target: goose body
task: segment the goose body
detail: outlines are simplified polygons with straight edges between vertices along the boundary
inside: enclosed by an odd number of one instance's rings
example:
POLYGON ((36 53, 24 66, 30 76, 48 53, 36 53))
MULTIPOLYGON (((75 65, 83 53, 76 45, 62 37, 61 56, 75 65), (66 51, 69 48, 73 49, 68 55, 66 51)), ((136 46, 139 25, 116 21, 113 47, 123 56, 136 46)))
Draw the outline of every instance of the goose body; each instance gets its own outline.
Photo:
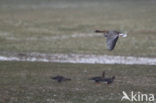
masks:
POLYGON ((115 76, 114 76, 110 78, 107 78, 103 79, 103 82, 106 82, 108 84, 114 83, 113 82, 115 78, 115 76))
POLYGON ((105 75, 105 71, 104 73, 103 71, 102 76, 98 76, 90 78, 89 79, 89 80, 93 80, 97 83, 104 82, 108 84, 114 83, 113 82, 115 78, 115 76, 109 77, 110 78, 107 77, 106 79, 105 75))
POLYGON ((89 80, 93 80, 97 83, 102 82, 104 79, 101 77, 92 77, 94 78, 90 78, 89 80))
POLYGON ((120 35, 121 36, 125 37, 128 35, 115 30, 113 31, 106 31, 96 30, 95 33, 104 33, 104 35, 106 38, 106 43, 107 49, 111 51, 112 50, 113 50, 120 35))
POLYGON ((105 76, 105 71, 104 73, 103 71, 102 76, 98 76, 90 78, 89 79, 89 80, 93 80, 97 83, 102 82, 104 80, 105 76))

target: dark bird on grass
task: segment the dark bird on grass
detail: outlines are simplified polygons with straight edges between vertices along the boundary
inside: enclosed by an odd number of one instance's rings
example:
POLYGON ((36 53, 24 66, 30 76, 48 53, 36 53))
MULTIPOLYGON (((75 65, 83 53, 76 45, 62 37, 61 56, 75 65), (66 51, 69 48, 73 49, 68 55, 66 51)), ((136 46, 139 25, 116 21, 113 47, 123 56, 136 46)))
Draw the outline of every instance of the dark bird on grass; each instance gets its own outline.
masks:
POLYGON ((104 35, 106 38, 106 43, 107 49, 111 50, 109 51, 113 50, 119 37, 119 36, 126 37, 127 36, 126 32, 125 34, 118 31, 111 31, 103 30, 105 31, 97 30, 96 29, 95 33, 104 33, 104 35))
POLYGON ((103 82, 106 82, 108 84, 114 83, 113 82, 115 78, 115 76, 114 76, 110 78, 105 78, 104 77, 103 82))
POLYGON ((105 71, 104 73, 103 71, 102 76, 98 76, 90 78, 89 79, 89 80, 93 80, 97 83, 98 83, 102 82, 105 78, 105 71))
POLYGON ((72 79, 68 78, 65 77, 58 75, 54 77, 51 77, 51 79, 55 80, 60 83, 64 81, 70 81, 72 79))

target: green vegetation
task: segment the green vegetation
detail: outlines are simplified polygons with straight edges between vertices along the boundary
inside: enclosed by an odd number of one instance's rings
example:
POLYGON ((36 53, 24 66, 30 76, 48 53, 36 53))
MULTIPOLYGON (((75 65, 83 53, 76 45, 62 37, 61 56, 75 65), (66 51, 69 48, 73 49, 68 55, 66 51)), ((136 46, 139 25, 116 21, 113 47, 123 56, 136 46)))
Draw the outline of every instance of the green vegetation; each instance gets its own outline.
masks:
MULTIPOLYGON (((7 103, 34 103, 32 102, 39 103, 105 103, 111 103, 120 102, 122 95, 122 91, 130 92, 135 90, 136 92, 140 91, 143 93, 156 93, 155 80, 156 76, 155 71, 155 66, 146 66, 136 65, 132 66, 128 65, 102 65, 94 64, 96 65, 90 64, 70 64, 48 63, 42 63, 38 62, 34 63, 28 62, 0 62, 0 98, 1 96, 0 102, 7 103), (87 79, 93 76, 101 75, 102 71, 106 71, 106 76, 110 77, 114 75, 116 76, 115 82, 111 85, 103 84, 103 83, 98 85, 92 81, 90 81, 87 79), (50 79, 51 76, 55 76, 59 74, 67 77, 72 78, 72 81, 67 82, 59 83, 50 79)), ((130 102, 124 101, 124 103, 128 103, 130 102)))
POLYGON ((10 4, 6 1, 1 1, 0 18, 0 51, 28 52, 61 53, 68 53, 103 54, 114 55, 137 56, 141 56, 156 57, 156 40, 156 35, 155 37, 156 29, 156 12, 155 14, 156 9, 155 2, 151 2, 142 0, 137 1, 126 0, 118 2, 113 0, 109 1, 108 0, 102 1, 101 0, 95 1, 78 1, 80 2, 72 1, 65 1, 59 2, 51 0, 44 2, 38 1, 39 3, 35 0, 31 1, 24 2, 20 2, 21 5, 17 5, 10 2, 10 4), (116 30, 120 30, 124 32, 128 32, 128 38, 120 38, 114 51, 110 52, 106 50, 105 43, 105 39, 101 37, 80 37, 74 38, 70 37, 71 35, 76 34, 89 34, 93 33, 95 29, 116 30), (61 36, 69 36, 68 38, 62 39, 61 36), (56 36, 61 38, 54 39, 56 36), (7 2, 9 6, 5 6, 7 2))
MULTIPOLYGON (((64 53, 95 54, 115 55, 132 56, 156 57, 156 7, 156 2, 153 0, 82 0, 9 0, 0 0, 0 56, 6 53, 21 52, 30 52, 53 53, 64 53), (129 33, 127 38, 120 38, 114 50, 110 52, 106 49, 105 42, 105 38, 98 36, 71 37, 73 36, 93 34, 95 29, 112 30, 118 30, 129 33)), ((0 103, 119 103, 122 95, 123 90, 128 92, 133 91, 139 91, 145 93, 152 93, 156 94, 156 88, 155 83, 156 73, 155 66, 137 65, 116 65, 84 64, 63 64, 59 63, 23 62, 4 62, 0 61, 0 103), (108 77, 114 75, 116 76, 115 82, 111 85, 104 84, 96 85, 93 81, 89 81, 88 78, 93 76, 100 75, 105 70, 108 77), (61 83, 60 84, 50 79, 51 76, 54 76, 58 74, 74 79, 72 81, 61 83)), ((124 103, 128 103, 130 102, 124 101, 124 103)))

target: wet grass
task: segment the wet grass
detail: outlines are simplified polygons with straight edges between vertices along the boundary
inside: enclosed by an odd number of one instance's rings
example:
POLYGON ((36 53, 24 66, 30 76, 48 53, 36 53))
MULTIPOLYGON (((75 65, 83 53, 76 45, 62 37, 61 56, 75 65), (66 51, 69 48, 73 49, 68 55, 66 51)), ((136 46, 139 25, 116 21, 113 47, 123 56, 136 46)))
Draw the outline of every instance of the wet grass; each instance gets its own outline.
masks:
POLYGON ((141 56, 156 57, 156 40, 156 35, 155 37, 156 29, 156 25, 155 21, 156 15, 155 11, 156 9, 155 2, 147 2, 142 0, 137 2, 131 1, 123 1, 119 2, 107 1, 102 1, 98 1, 84 2, 56 2, 52 2, 42 5, 36 4, 35 7, 28 5, 24 5, 23 8, 19 6, 9 5, 9 7, 1 7, 0 12, 0 50, 3 51, 26 52, 33 52, 56 53, 65 53, 100 54, 116 55, 137 56, 141 56), (53 37, 58 36, 65 35, 69 36, 73 34, 87 34, 92 33, 96 29, 120 30, 124 32, 128 32, 128 38, 120 38, 114 51, 110 52, 106 50, 105 43, 105 39, 100 37, 83 37, 62 39, 62 38, 54 40, 53 37), (43 39, 47 37, 49 39, 43 39))
MULTIPOLYGON (((28 62, 0 62, 0 98, 1 96, 0 102, 7 103, 26 103, 30 102, 47 103, 104 103, 102 102, 109 103, 120 102, 122 95, 122 91, 130 92, 133 91, 137 92, 139 91, 143 93, 156 93, 155 79, 156 77, 155 71, 155 66, 129 65, 102 65, 94 64, 96 65, 88 64, 70 64, 48 63, 42 63, 38 62, 34 63, 28 62), (92 81, 87 80, 89 77, 100 75, 102 71, 106 71, 106 76, 110 76, 115 75, 116 77, 115 81, 112 85, 102 84, 97 85, 92 81), (59 83, 50 79, 51 76, 55 76, 59 74, 67 77, 72 78, 72 81, 67 82, 59 83)), ((130 102, 124 101, 124 103, 128 103, 130 102)))

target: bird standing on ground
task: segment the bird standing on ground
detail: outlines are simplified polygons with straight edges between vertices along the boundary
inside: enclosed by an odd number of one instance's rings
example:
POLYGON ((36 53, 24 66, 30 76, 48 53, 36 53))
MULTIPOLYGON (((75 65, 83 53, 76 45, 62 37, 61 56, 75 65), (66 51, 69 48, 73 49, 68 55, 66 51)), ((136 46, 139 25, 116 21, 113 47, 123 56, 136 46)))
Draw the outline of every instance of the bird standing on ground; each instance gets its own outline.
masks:
POLYGON ((90 78, 89 79, 89 80, 93 80, 97 83, 99 83, 103 81, 105 77, 105 71, 104 73, 103 71, 102 76, 98 76, 90 78))
POLYGON ((104 33, 104 35, 107 39, 106 40, 107 49, 111 50, 109 51, 113 50, 119 37, 120 36, 125 37, 128 35, 123 33, 122 33, 118 31, 111 31, 103 30, 105 31, 97 30, 96 29, 95 33, 104 33))
POLYGON ((70 78, 66 78, 62 76, 58 75, 54 77, 51 77, 51 79, 55 80, 60 83, 64 81, 70 81, 71 79, 70 78))
POLYGON ((105 78, 102 80, 108 84, 114 83, 113 82, 115 78, 115 76, 114 76, 110 78, 105 78))
POLYGON ((89 79, 89 80, 93 80, 97 83, 104 82, 108 84, 114 83, 113 82, 115 78, 115 76, 109 77, 111 78, 106 78, 105 76, 105 72, 103 72, 102 76, 98 76, 90 78, 89 79))

